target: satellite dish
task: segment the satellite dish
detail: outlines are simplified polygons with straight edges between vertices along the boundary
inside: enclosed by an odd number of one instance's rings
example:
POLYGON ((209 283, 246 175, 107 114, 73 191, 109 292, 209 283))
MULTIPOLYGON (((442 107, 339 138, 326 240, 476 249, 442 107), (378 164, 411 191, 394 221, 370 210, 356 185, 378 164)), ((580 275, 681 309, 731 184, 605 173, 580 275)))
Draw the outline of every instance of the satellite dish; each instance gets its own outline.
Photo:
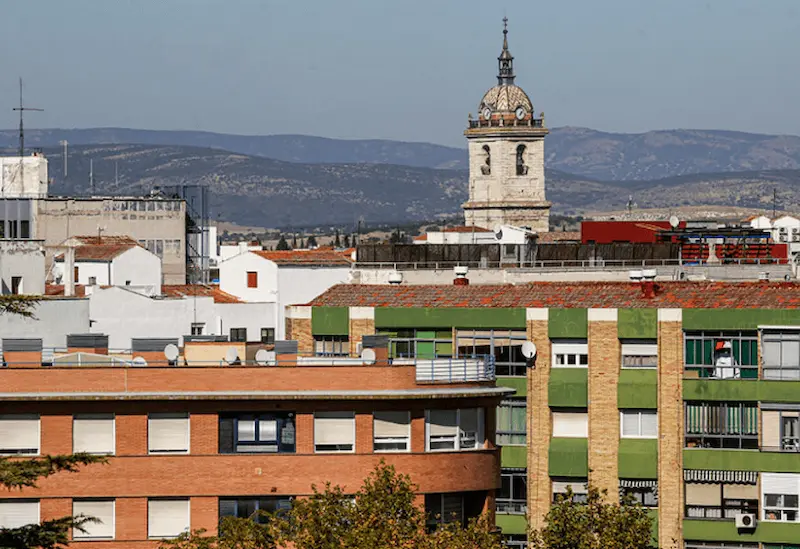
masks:
POLYGON ((370 364, 374 364, 376 360, 376 354, 374 350, 370 348, 365 348, 361 353, 361 357, 364 362, 370 364))
POLYGON ((134 358, 132 362, 134 366, 147 366, 147 362, 143 357, 139 356, 138 356, 134 358))
POLYGON ((531 359, 536 356, 537 349, 535 344, 530 341, 524 341, 521 347, 521 351, 523 355, 526 359, 531 359))
POLYGON ((164 354, 168 361, 176 361, 179 356, 179 351, 178 347, 174 344, 167 344, 164 349, 164 354))
POLYGON ((238 350, 234 347, 229 347, 226 352, 225 356, 225 360, 228 364, 232 364, 238 360, 238 350))
POLYGON ((263 366, 267 365, 270 360, 270 352, 265 349, 259 349, 255 355, 255 360, 257 364, 263 366))
POLYGON ((494 227, 494 231, 496 240, 502 240, 503 236, 503 231, 502 226, 498 225, 494 227))
POLYGON ((674 229, 677 229, 680 223, 678 216, 672 215, 669 219, 670 226, 674 229))

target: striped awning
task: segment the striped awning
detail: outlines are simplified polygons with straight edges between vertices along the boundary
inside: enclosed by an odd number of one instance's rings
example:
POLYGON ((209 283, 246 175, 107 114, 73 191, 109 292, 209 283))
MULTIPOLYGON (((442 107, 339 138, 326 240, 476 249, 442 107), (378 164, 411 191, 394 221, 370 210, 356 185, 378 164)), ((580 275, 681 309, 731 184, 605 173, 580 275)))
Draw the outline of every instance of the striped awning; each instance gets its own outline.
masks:
POLYGON ((619 479, 619 488, 650 488, 657 489, 658 484, 658 480, 639 480, 619 479))
POLYGON ((748 471, 732 471, 710 470, 684 470, 684 480, 687 482, 700 482, 738 484, 757 484, 758 476, 758 472, 748 471))

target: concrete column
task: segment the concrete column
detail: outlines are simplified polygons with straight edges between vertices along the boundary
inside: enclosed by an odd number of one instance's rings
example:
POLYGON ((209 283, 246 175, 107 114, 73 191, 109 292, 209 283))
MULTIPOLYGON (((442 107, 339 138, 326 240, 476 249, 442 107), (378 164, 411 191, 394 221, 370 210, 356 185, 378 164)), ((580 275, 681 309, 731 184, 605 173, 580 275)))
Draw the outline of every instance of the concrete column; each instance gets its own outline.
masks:
POLYGON ((552 429, 550 409, 548 403, 548 388, 551 363, 551 347, 548 332, 548 309, 527 309, 526 314, 528 339, 538 347, 534 367, 528 369, 527 382, 527 445, 528 505, 530 526, 534 529, 540 528, 550 507, 551 497, 551 485, 549 475, 549 448, 552 429))
POLYGON ((607 491, 608 501, 615 502, 619 501, 618 488, 618 453, 620 433, 620 423, 617 397, 621 352, 617 329, 617 309, 589 309, 587 313, 588 319, 588 396, 589 450, 588 454, 589 480, 598 489, 607 491))
POLYGON ((287 341, 295 340, 298 341, 298 353, 302 355, 311 355, 314 351, 314 342, 312 332, 312 308, 309 306, 287 306, 286 311, 285 332, 287 341))
POLYGON ((364 335, 371 335, 375 334, 375 312, 373 307, 349 307, 349 332, 350 352, 351 356, 358 356, 359 354, 357 350, 358 344, 361 343, 364 335))

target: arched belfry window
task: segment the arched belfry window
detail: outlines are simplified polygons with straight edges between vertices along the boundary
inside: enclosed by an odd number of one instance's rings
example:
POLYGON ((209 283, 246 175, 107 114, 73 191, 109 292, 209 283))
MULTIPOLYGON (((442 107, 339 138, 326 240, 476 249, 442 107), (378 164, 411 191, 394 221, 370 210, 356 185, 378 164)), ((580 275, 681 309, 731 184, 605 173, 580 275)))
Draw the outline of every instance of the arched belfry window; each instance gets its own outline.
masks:
POLYGON ((491 175, 491 154, 489 145, 484 145, 483 150, 485 154, 484 160, 484 164, 480 167, 483 175, 491 175))
POLYGON ((516 174, 519 176, 523 175, 527 175, 528 171, 528 167, 525 163, 524 155, 526 148, 523 144, 517 146, 516 153, 516 174))

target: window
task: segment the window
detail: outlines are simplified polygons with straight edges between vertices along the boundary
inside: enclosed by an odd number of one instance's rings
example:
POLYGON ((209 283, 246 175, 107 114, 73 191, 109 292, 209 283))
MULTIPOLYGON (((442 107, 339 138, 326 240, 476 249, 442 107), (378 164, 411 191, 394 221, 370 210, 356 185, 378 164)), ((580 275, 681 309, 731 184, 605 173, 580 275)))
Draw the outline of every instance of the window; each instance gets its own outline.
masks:
POLYGON ((501 487, 496 498, 496 512, 508 514, 527 514, 527 470, 523 468, 503 468, 501 471, 501 487))
POLYGON ((452 329, 419 330, 408 329, 389 332, 383 331, 379 332, 384 335, 389 335, 389 353, 391 358, 416 358, 421 359, 452 358, 453 352, 452 329))
POLYGON ((757 405, 753 403, 713 402, 685 402, 685 447, 758 449, 758 412, 757 405))
POLYGON ((685 541, 685 549, 759 549, 759 544, 757 543, 720 542, 690 541, 685 541))
POLYGON ((527 540, 527 535, 523 534, 503 534, 503 547, 515 549, 527 549, 528 545, 527 540))
POLYGON ((0 528, 19 528, 31 524, 38 524, 40 520, 39 500, 35 500, 13 499, 14 500, 0 500, 0 528))
POLYGON ((685 337, 685 364, 688 371, 696 372, 701 378, 730 379, 740 378, 745 379, 754 379, 758 377, 758 340, 757 333, 753 331, 745 332, 686 332, 685 337))
POLYGON ((346 335, 331 335, 327 336, 314 336, 315 356, 327 356, 332 357, 336 356, 341 357, 349 356, 349 337, 346 335))
POLYGON ((95 276, 92 276, 88 277, 88 285, 92 286, 95 285, 96 285, 96 278, 95 276))
POLYGON ((620 479, 619 484, 619 491, 620 499, 630 495, 634 504, 639 504, 645 507, 658 507, 658 489, 656 480, 636 480, 620 479))
POLYGON ((19 295, 23 293, 22 280, 23 282, 22 276, 11 276, 11 293, 15 295, 19 295))
POLYGON ((763 510, 763 515, 762 519, 767 521, 796 522, 800 521, 798 514, 800 510, 798 502, 798 494, 800 494, 800 474, 784 474, 762 473, 761 478, 761 483, 763 510))
POLYGON ((486 176, 491 174, 491 154, 489 145, 484 145, 482 149, 485 154, 484 159, 484 163, 481 167, 481 171, 482 175, 486 176))
POLYGON ((588 438, 588 413, 585 411, 552 411, 553 423, 553 437, 580 438, 588 438))
POLYGON ((484 447, 484 416, 482 408, 472 408, 468 409, 446 410, 426 410, 426 451, 469 450, 478 449, 484 447))
POLYGON ((575 503, 586 503, 588 499, 587 479, 576 479, 563 478, 552 480, 552 489, 553 503, 567 498, 569 490, 571 492, 571 500, 575 503))
POLYGON ((87 414, 73 416, 73 453, 83 452, 97 454, 113 455, 115 451, 115 418, 113 414, 87 414))
POLYGON ((205 323, 198 322, 194 322, 192 323, 191 324, 191 335, 195 336, 198 335, 203 335, 205 330, 205 323))
POLYGON ((73 271, 73 281, 76 285, 79 281, 79 266, 74 266, 73 271))
POLYGON ((503 400, 497 410, 497 423, 496 428, 497 444, 502 446, 509 445, 526 445, 526 414, 527 410, 525 397, 503 400))
POLYGON ((224 454, 237 453, 295 453, 295 415, 291 412, 275 412, 259 414, 234 414, 220 415, 219 424, 219 452, 224 454))
POLYGON ((38 455, 40 452, 40 420, 38 415, 30 414, 9 414, 5 415, 0 415, 0 455, 38 455))
POLYGON ((20 238, 25 239, 30 238, 30 220, 20 220, 20 238))
POLYGON ((516 153, 516 176, 522 176, 527 175, 528 171, 528 166, 525 165, 525 161, 524 157, 526 146, 521 144, 517 146, 516 153))
POLYGON ((87 522, 81 527, 86 531, 82 531, 77 528, 73 529, 73 538, 77 540, 80 539, 114 539, 115 535, 115 501, 110 499, 102 500, 76 500, 73 500, 73 516, 82 515, 95 518, 100 522, 87 522))
POLYGON ((552 353, 553 359, 552 363, 553 367, 588 367, 588 345, 586 340, 563 340, 552 342, 552 353))
POLYGON ((256 498, 249 497, 235 498, 219 498, 219 519, 228 516, 242 518, 251 518, 257 522, 262 524, 267 522, 269 517, 264 514, 269 515, 284 512, 291 509, 292 498, 285 496, 264 496, 256 498))
POLYGON ((457 343, 457 357, 462 358, 493 356, 495 361, 496 376, 516 376, 523 377, 527 375, 526 366, 527 362, 521 351, 522 345, 528 339, 525 330, 458 330, 456 339, 457 343))
POLYGON ((800 409, 776 409, 774 404, 762 403, 762 421, 763 431, 761 448, 765 451, 777 451, 796 452, 800 451, 800 409))
POLYGON ((410 450, 410 428, 411 424, 410 417, 410 412, 398 411, 376 411, 373 415, 374 452, 405 452, 410 450))
POLYGON ((464 522, 464 499, 463 495, 458 493, 448 494, 425 494, 425 506, 427 518, 427 523, 429 527, 435 527, 436 525, 454 522, 464 522))
POLYGON ((654 410, 625 410, 620 412, 621 422, 621 438, 657 438, 658 432, 657 412, 654 410))
POLYGON ((315 452, 353 452, 355 444, 355 412, 315 412, 314 417, 314 436, 315 452))
POLYGON ((186 498, 178 499, 148 499, 148 537, 152 539, 174 538, 190 529, 190 501, 186 498))
POLYGON ((776 330, 764 330, 762 336, 762 360, 763 364, 762 373, 764 379, 777 380, 800 380, 800 331, 776 330))
POLYGON ((189 416, 185 413, 171 414, 173 413, 160 413, 156 414, 150 414, 148 420, 148 445, 149 453, 189 453, 189 416))
POLYGON ((266 344, 275 344, 275 328, 261 328, 261 343, 266 344))
POLYGON ((230 342, 247 342, 247 328, 230 328, 230 342))
POLYGON ((246 274, 247 284, 247 288, 258 288, 258 272, 254 271, 248 271, 246 274))
POLYGON ((658 366, 657 345, 655 341, 643 340, 639 341, 631 340, 624 340, 621 345, 622 363, 622 368, 655 368, 658 366))

